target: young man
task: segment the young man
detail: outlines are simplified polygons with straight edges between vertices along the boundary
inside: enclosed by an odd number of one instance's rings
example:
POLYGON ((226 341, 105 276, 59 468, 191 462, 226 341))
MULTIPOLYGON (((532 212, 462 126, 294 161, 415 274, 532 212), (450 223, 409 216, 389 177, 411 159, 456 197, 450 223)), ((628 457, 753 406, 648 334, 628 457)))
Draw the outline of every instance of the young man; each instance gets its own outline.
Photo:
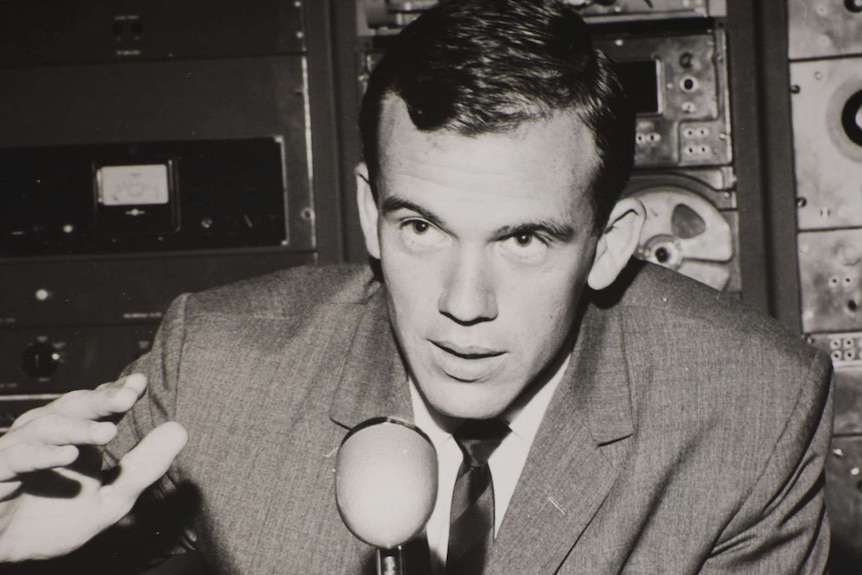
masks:
POLYGON ((0 476, 6 488, 0 550, 7 561, 69 552, 124 515, 145 486, 156 480, 166 502, 192 491, 198 499, 180 515, 191 523, 186 541, 219 573, 362 573, 372 567, 372 549, 351 537, 337 513, 333 491, 334 452, 349 429, 374 415, 412 419, 434 440, 440 464, 440 493, 426 533, 433 573, 815 573, 824 571, 829 535, 822 499, 823 469, 830 431, 829 360, 772 324, 698 284, 662 269, 630 262, 644 215, 640 203, 620 196, 632 164, 633 118, 607 60, 592 49, 584 23, 561 2, 462 0, 440 4, 406 29, 371 77, 361 116, 366 163, 358 169, 360 215, 372 266, 293 270, 176 300, 167 314, 152 351, 128 370, 145 374, 150 386, 141 400, 144 378, 138 374, 94 392, 78 392, 24 416, 0 443, 0 476), (502 429, 486 467, 475 497, 458 504, 463 485, 462 429, 492 420, 502 429), (78 444, 107 445, 106 458, 119 475, 108 480, 71 474, 78 444), (44 468, 52 479, 73 477, 82 487, 64 498, 46 497, 25 472, 44 468), (127 411, 115 440, 113 423, 94 422, 127 411))

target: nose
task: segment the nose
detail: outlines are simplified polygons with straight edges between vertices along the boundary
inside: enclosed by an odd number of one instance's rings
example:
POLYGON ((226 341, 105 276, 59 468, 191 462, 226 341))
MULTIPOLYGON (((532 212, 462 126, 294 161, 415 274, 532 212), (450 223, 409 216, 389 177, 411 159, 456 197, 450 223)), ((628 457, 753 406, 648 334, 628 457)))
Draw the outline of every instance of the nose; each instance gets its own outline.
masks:
POLYGON ((456 252, 449 264, 443 291, 438 301, 439 312, 445 316, 462 325, 470 325, 493 320, 497 317, 498 311, 493 274, 481 249, 463 249, 456 252))

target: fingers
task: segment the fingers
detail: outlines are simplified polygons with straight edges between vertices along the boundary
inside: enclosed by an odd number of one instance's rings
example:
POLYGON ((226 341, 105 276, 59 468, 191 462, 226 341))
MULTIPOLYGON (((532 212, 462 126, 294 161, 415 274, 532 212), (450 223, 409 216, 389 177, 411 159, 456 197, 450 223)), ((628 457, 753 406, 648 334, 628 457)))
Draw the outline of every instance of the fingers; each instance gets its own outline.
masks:
POLYGON ((7 433, 0 440, 0 481, 13 481, 19 474, 69 465, 77 459, 79 452, 76 445, 105 445, 115 437, 117 430, 115 423, 97 420, 110 416, 123 413, 132 407, 146 387, 146 378, 140 374, 134 374, 111 383, 105 384, 94 390, 80 390, 67 393, 48 405, 29 411, 18 418, 7 433))
POLYGON ((180 424, 173 422, 167 422, 157 427, 141 440, 137 446, 126 454, 119 462, 119 473, 115 481, 102 489, 104 496, 127 501, 129 508, 143 491, 165 474, 173 461, 187 442, 188 434, 180 424))
POLYGON ((146 386, 146 377, 141 374, 132 374, 114 382, 106 383, 93 390, 78 390, 67 393, 48 405, 32 410, 19 417, 12 426, 10 430, 14 430, 38 418, 52 414, 59 414, 67 417, 94 420, 124 413, 130 409, 142 394, 146 386))
POLYGON ((106 383, 93 390, 81 390, 64 395, 52 404, 56 411, 72 417, 77 417, 85 419, 97 419, 123 413, 129 410, 139 398, 146 387, 146 377, 142 374, 132 374, 114 382, 106 383))
POLYGON ((117 430, 116 425, 110 422, 99 422, 65 416, 57 414, 48 414, 34 419, 27 424, 19 427, 7 441, 0 442, 0 447, 5 443, 36 442, 53 446, 90 444, 93 445, 105 445, 115 437, 117 430))
POLYGON ((69 465, 78 457, 78 449, 72 445, 58 446, 26 442, 15 444, 0 451, 0 482, 10 481, 15 479, 21 474, 69 465))

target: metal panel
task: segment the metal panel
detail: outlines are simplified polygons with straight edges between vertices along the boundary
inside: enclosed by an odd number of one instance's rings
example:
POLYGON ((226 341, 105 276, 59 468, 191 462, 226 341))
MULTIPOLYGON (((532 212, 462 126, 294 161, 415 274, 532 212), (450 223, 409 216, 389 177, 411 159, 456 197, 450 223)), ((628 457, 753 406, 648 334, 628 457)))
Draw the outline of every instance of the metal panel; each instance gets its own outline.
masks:
MULTIPOLYGON (((577 8, 586 21, 596 23, 685 19, 711 17, 723 17, 727 15, 727 0, 604 0, 597 2, 590 0, 567 0, 567 3, 577 8)), ((359 0, 359 35, 384 34, 393 34, 414 20, 423 11, 436 4, 436 0, 359 0)))
POLYGON ((789 48, 790 59, 797 59, 862 54, 862 3, 858 0, 787 0, 789 48))
MULTIPOLYGON (((294 265, 314 263, 314 252, 291 252, 262 250, 236 250, 205 254, 190 252, 170 257, 134 256, 117 256, 110 258, 89 258, 43 259, 4 263, 0 276, 0 327, 11 328, 34 326, 118 325, 158 320, 170 300, 183 291, 195 291, 294 265)), ((4 353, 10 350, 0 347, 4 353)))
POLYGON ((818 232, 806 232, 798 235, 803 332, 807 333, 853 331, 862 328, 862 228, 818 232))
POLYGON ((159 60, 273 55, 271 54, 304 52, 303 2, 277 0, 246 0, 242 2, 227 0, 66 0, 6 0, 0 3, 0 66, 24 66, 54 64, 74 64, 151 59, 159 60))
POLYGON ((693 166, 711 166, 727 164, 732 160, 732 150, 726 58, 726 42, 721 29, 697 34, 599 37, 595 45, 614 60, 622 63, 655 62, 657 69, 655 88, 658 93, 658 110, 654 113, 638 114, 637 129, 636 166, 641 167, 693 166))
POLYGON ((149 349, 151 340, 157 328, 157 322, 150 321, 138 325, 58 328, 60 327, 0 330, 0 347, 5 350, 15 350, 19 353, 16 362, 7 361, 0 364, 0 394, 17 396, 3 400, 12 400, 44 394, 59 393, 83 387, 92 388, 104 382, 114 380, 124 366, 149 349))
POLYGON ((234 140, 146 143, 50 148, 0 149, 0 256, 21 258, 30 255, 70 255, 92 253, 121 253, 270 246, 285 246, 308 249, 314 243, 309 225, 289 239, 286 222, 288 205, 307 208, 308 189, 285 189, 283 178, 285 160, 280 138, 234 140))
POLYGON ((792 104, 798 215, 799 229, 805 230, 857 226, 862 226, 862 58, 791 63, 792 104))
POLYGON ((826 501, 832 532, 832 547, 830 551, 832 563, 832 573, 839 575, 857 573, 862 555, 862 539, 859 535, 862 531, 862 436, 833 437, 831 454, 826 463, 826 501))

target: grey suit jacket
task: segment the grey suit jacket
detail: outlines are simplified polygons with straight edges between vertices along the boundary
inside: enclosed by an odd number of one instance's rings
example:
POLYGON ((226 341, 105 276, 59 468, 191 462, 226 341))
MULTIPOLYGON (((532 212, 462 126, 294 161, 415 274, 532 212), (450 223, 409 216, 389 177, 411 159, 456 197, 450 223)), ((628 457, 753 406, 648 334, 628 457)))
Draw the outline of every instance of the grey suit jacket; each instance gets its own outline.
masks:
MULTIPOLYGON (((591 295, 584 308, 574 354, 542 424, 500 530, 487 572, 491 574, 612 573, 820 573, 825 567, 829 534, 822 497, 823 469, 831 430, 830 361, 766 319, 685 278, 652 266, 635 265, 612 293, 591 295)), ((354 539, 342 524, 334 502, 334 454, 348 429, 368 418, 387 414, 412 419, 405 370, 388 324, 384 289, 364 267, 299 268, 176 300, 167 313, 152 352, 131 367, 150 376, 148 394, 124 420, 110 453, 116 459, 157 423, 174 419, 187 427, 191 439, 160 487, 165 493, 194 492, 194 506, 174 508, 191 521, 194 533, 188 539, 220 573, 255 575, 275 573, 371 573, 372 549, 354 539)))

